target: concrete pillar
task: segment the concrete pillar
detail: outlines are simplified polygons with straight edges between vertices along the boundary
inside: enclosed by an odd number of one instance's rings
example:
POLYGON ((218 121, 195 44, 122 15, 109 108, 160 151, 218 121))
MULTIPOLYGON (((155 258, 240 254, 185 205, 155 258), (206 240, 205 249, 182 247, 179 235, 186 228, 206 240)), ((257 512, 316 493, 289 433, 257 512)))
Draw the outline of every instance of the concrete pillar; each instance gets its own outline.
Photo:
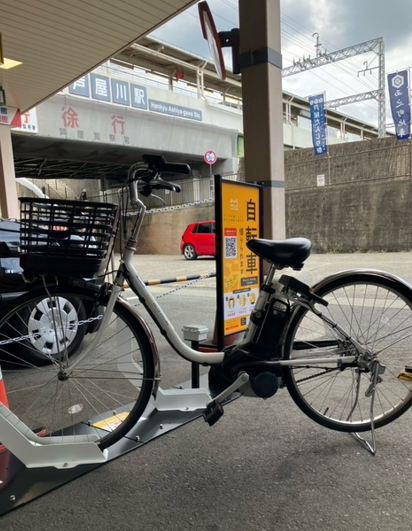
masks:
POLYGON ((19 218, 20 213, 18 203, 13 154, 11 138, 11 131, 9 126, 5 125, 0 125, 0 198, 1 216, 4 218, 19 218))
POLYGON ((264 224, 263 237, 270 239, 281 239, 285 237, 285 194, 284 171, 282 88, 282 66, 280 38, 280 0, 239 0, 240 32, 240 65, 242 77, 245 165, 245 177, 247 182, 264 181, 264 224))

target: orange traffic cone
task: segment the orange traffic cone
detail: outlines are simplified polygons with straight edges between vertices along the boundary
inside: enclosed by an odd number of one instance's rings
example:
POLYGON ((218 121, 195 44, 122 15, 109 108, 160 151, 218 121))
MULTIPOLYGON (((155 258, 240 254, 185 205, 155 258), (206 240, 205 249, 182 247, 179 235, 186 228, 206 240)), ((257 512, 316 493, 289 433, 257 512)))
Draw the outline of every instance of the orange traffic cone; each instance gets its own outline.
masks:
POLYGON ((1 364, 0 366, 0 403, 2 403, 5 407, 9 408, 6 392, 5 386, 3 378, 1 368, 1 364))
MULTIPOLYGON (((0 403, 4 405, 5 407, 9 408, 6 392, 5 386, 2 374, 1 367, 0 365, 0 403)), ((0 442, 0 452, 1 452, 5 449, 4 445, 3 444, 2 446, 0 442)))

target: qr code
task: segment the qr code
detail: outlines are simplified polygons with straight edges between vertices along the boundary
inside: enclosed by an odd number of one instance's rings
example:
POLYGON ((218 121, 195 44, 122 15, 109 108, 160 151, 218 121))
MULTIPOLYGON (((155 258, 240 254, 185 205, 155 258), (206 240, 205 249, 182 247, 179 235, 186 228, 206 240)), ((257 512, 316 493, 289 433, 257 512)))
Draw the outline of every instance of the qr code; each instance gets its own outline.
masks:
POLYGON ((236 258, 236 237, 226 237, 224 238, 225 242, 225 258, 236 258))

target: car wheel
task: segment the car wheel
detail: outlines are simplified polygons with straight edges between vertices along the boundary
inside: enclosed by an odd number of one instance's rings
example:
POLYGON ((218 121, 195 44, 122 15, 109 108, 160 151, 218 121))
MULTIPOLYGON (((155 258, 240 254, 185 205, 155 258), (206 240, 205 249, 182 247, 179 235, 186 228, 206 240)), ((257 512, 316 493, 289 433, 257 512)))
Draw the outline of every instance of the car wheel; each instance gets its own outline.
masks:
POLYGON ((188 260, 195 260, 197 257, 196 251, 195 251, 194 247, 190 244, 186 244, 184 247, 183 253, 185 258, 188 260))
POLYGON ((86 319, 86 312, 82 303, 77 299, 68 299, 59 297, 51 300, 47 298, 39 300, 37 303, 23 309, 17 316, 15 327, 22 336, 27 335, 27 339, 20 341, 16 347, 18 355, 37 366, 48 364, 60 358, 61 354, 67 349, 67 356, 73 355, 79 347, 84 337, 86 330, 86 326, 79 325, 79 321, 86 319))

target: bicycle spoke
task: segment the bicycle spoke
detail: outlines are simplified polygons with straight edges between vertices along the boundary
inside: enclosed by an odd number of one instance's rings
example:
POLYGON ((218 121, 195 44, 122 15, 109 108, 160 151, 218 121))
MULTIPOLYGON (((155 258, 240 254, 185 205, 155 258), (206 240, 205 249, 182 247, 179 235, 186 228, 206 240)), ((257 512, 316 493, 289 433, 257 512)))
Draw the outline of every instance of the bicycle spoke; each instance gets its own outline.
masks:
POLYGON ((69 435, 96 434, 102 447, 112 444, 130 428, 142 414, 150 396, 150 392, 155 380, 153 358, 145 333, 137 326, 134 315, 120 303, 116 303, 115 309, 104 329, 100 329, 101 316, 95 312, 104 311, 105 303, 95 304, 95 291, 70 288, 66 294, 60 286, 48 286, 47 293, 39 288, 39 294, 28 295, 19 307, 9 312, 0 323, 0 346, 2 370, 10 408, 35 434, 40 428, 42 436, 49 439, 69 435), (48 333, 53 339, 56 351, 51 354, 44 354, 48 333))
MULTIPOLYGON (((345 331, 346 336, 355 339, 385 370, 378 380, 375 390, 374 421, 377 427, 393 420, 412 404, 412 384, 398 379, 400 372, 409 364, 412 357, 410 346, 412 337, 412 297, 401 294, 407 289, 402 286, 397 290, 397 284, 364 274, 341 279, 324 288, 323 298, 330 304, 321 310, 325 316, 345 331)), ((342 364, 336 371, 323 373, 314 367, 288 367, 285 377, 289 391, 299 407, 313 419, 326 426, 344 431, 361 431, 370 428, 370 398, 366 394, 370 388, 372 373, 364 367, 358 368, 342 364)), ((322 345, 335 339, 336 345, 332 354, 343 358, 347 355, 353 356, 355 349, 345 337, 338 337, 337 330, 303 308, 295 318, 295 324, 288 340, 287 355, 288 359, 321 358, 329 355, 322 345)))

